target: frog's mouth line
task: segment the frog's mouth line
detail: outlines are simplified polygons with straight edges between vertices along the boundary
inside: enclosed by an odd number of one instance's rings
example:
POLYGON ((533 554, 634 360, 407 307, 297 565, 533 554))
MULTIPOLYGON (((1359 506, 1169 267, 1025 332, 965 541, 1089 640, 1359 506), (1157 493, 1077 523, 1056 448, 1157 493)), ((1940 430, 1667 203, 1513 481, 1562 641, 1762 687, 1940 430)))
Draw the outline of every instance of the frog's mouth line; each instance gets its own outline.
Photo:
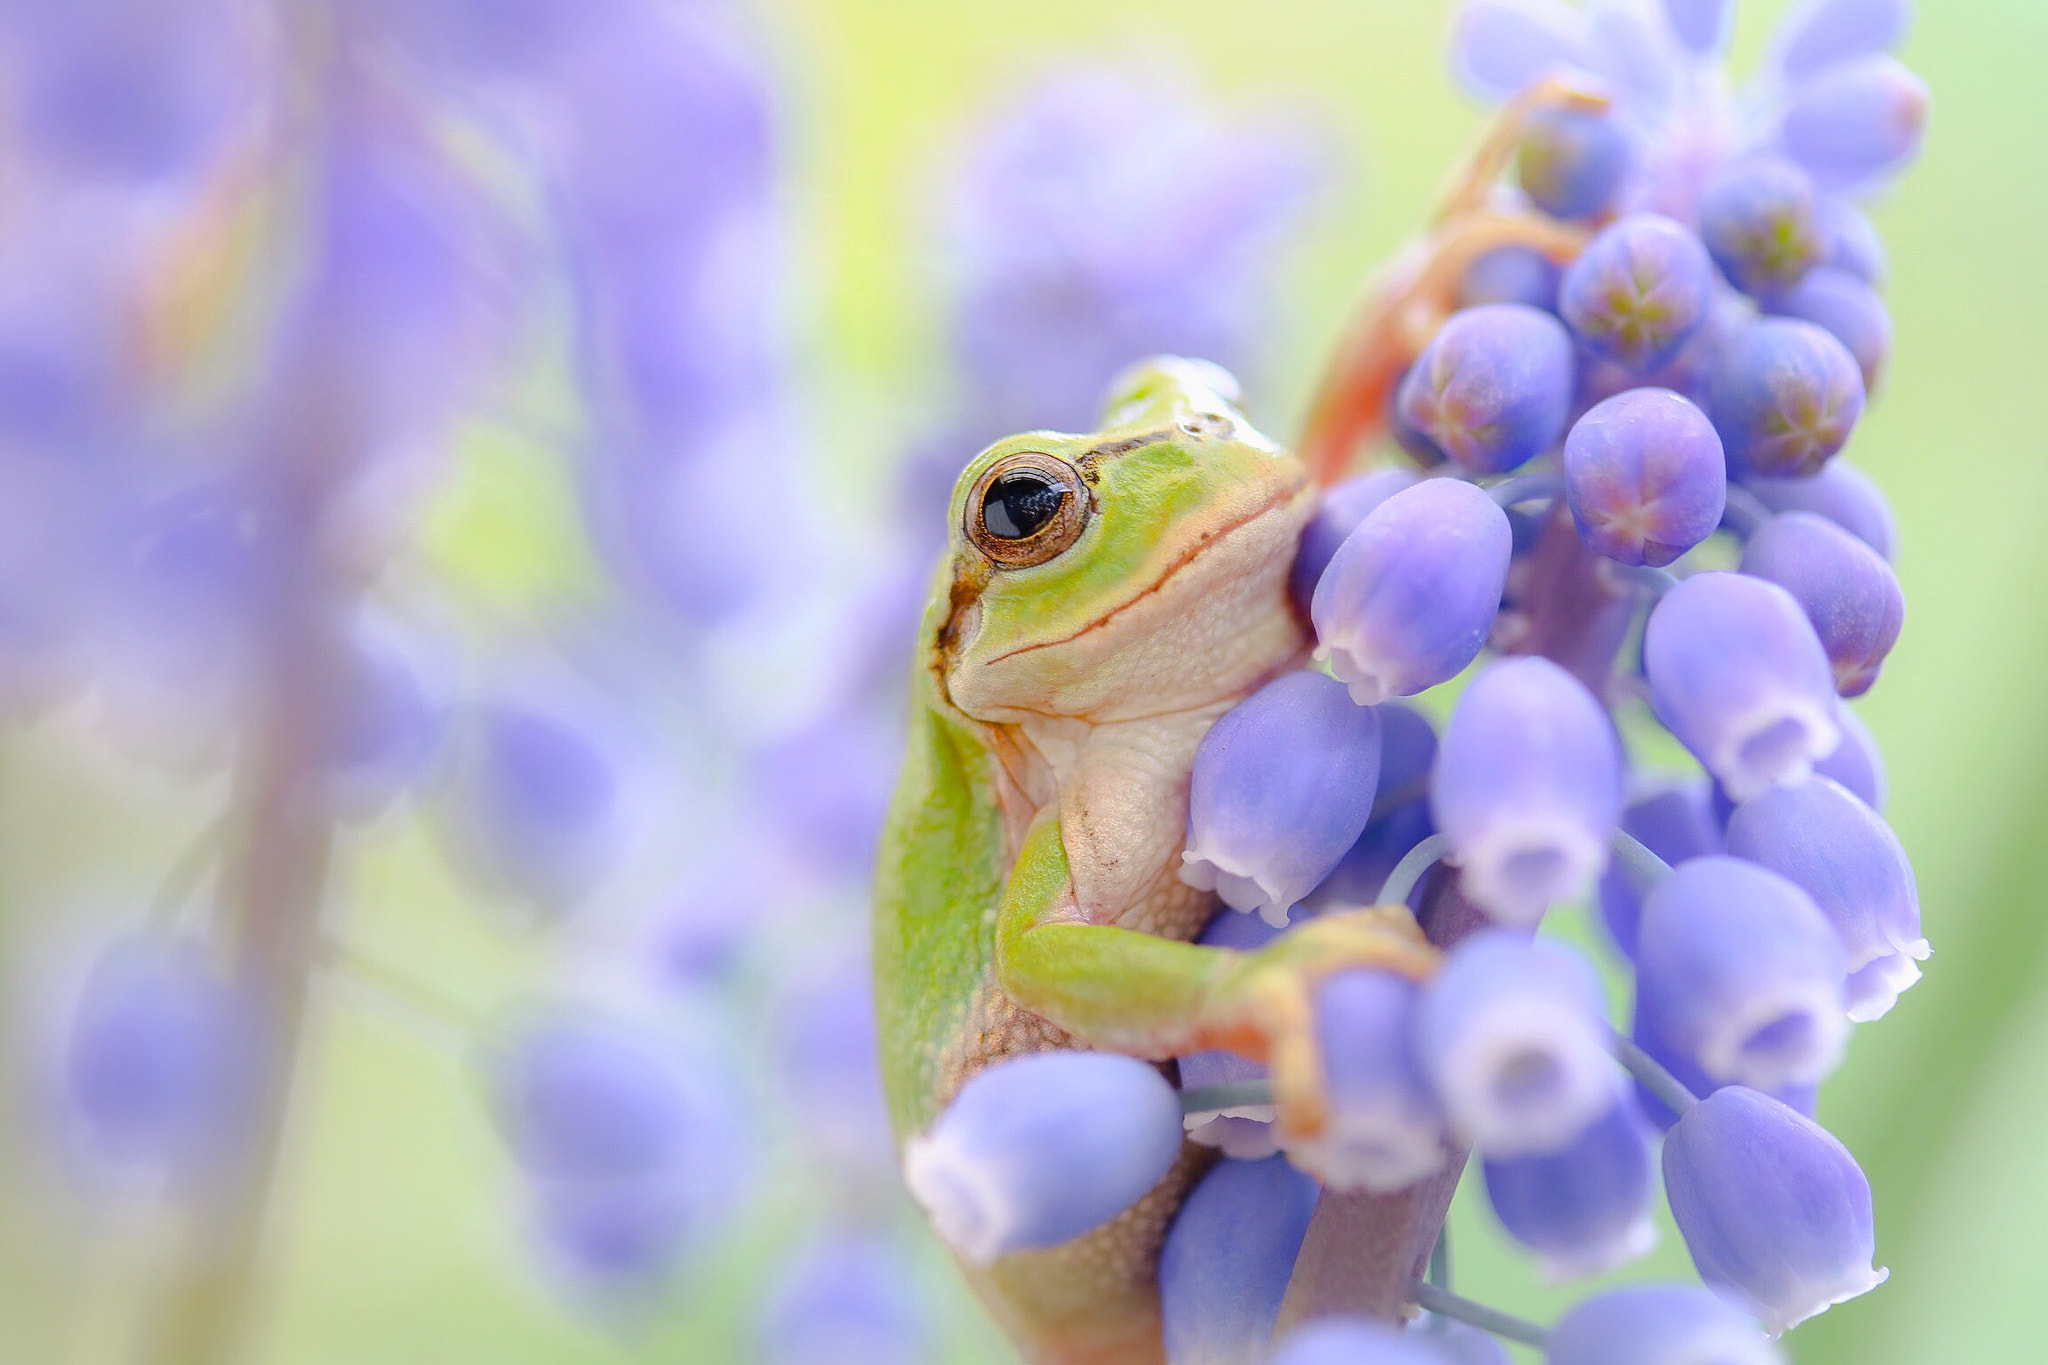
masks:
POLYGON ((990 666, 1029 652, 1069 643, 1104 626, 1131 607, 1162 590, 1170 580, 1197 558, 1203 551, 1261 518, 1282 508, 1299 495, 1301 488, 1297 485, 1283 490, 1258 508, 1203 536, 1179 556, 1147 587, 1063 637, 1027 644, 985 660, 983 667, 990 666))

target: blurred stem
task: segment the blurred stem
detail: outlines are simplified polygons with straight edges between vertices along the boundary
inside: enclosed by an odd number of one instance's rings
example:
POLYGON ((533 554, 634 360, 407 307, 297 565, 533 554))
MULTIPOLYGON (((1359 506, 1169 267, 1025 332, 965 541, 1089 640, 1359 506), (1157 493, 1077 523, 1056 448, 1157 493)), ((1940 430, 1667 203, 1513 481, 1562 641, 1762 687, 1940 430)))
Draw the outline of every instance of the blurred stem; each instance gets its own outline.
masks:
POLYGON ((1461 1297, 1426 1281, 1415 1281, 1411 1287, 1414 1302, 1420 1307, 1440 1317, 1456 1320, 1481 1329, 1499 1337, 1541 1349, 1547 1345, 1548 1333, 1538 1325, 1461 1297))
POLYGON ((1374 903, 1378 905, 1404 905, 1420 879, 1447 854, 1449 847, 1448 841, 1442 834, 1432 834, 1417 843, 1392 869, 1374 903))
POLYGON ((1631 1039, 1617 1031, 1610 1029, 1608 1042, 1610 1050, 1620 1064, 1656 1099, 1675 1114, 1682 1114, 1699 1103, 1699 1099, 1675 1076, 1631 1039))

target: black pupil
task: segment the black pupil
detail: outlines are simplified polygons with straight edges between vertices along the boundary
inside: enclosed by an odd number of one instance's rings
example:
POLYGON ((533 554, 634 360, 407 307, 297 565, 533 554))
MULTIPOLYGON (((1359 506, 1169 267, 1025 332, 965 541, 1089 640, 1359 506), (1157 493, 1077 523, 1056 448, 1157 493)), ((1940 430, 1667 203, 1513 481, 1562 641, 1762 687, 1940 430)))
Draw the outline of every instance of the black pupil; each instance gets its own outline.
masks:
POLYGON ((990 534, 1000 539, 1017 540, 1029 537, 1056 516, 1068 494, 1067 490, 1039 473, 1020 471, 1003 475, 990 485, 985 495, 982 513, 983 522, 990 534))

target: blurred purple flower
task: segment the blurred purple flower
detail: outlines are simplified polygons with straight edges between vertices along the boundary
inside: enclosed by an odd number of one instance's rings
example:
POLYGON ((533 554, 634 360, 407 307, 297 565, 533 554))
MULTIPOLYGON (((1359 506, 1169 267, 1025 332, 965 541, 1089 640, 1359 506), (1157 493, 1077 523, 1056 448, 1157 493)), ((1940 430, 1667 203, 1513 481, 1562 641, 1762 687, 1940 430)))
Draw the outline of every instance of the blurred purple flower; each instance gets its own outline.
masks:
POLYGON ((917 1365, 930 1357, 930 1331, 907 1256, 894 1242, 867 1231, 826 1228, 783 1261, 773 1276, 760 1316, 754 1360, 760 1365, 917 1365))

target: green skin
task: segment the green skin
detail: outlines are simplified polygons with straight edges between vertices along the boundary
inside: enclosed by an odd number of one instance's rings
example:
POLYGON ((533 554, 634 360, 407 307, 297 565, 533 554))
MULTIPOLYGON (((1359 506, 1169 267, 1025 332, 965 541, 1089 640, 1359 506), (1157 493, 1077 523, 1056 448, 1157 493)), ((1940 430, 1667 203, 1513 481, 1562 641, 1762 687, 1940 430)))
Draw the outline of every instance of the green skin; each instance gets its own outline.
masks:
MULTIPOLYGON (((1193 753, 1212 722, 1262 683, 1302 661, 1308 640, 1285 588, 1296 545, 1317 497, 1300 462, 1252 430, 1234 405, 1234 382, 1213 365, 1167 358, 1133 368, 1113 389, 1103 432, 1082 436, 1035 432, 998 442, 965 469, 952 502, 950 547, 923 624, 907 755, 879 857, 874 954, 884 1083, 900 1141, 922 1134, 967 1077, 1004 1057, 1053 1048, 1100 1048, 1162 1061, 1200 1048, 1227 1047, 1272 1066, 1283 1131, 1313 1135, 1323 1118, 1307 999, 1316 979, 1344 966, 1379 965, 1424 975, 1431 961, 1408 919, 1367 911, 1323 917, 1254 954, 1192 945, 1218 902, 1179 880, 1193 753), (983 509, 968 506, 989 466, 1024 451, 1053 457, 1078 474, 1090 512, 1076 540, 1040 563, 999 563, 975 535, 983 509)), ((1072 1242, 963 1268, 991 1310, 1033 1362, 1158 1361, 1157 1246, 1208 1154, 1190 1144, 1162 1184, 1119 1217, 1072 1242)))

